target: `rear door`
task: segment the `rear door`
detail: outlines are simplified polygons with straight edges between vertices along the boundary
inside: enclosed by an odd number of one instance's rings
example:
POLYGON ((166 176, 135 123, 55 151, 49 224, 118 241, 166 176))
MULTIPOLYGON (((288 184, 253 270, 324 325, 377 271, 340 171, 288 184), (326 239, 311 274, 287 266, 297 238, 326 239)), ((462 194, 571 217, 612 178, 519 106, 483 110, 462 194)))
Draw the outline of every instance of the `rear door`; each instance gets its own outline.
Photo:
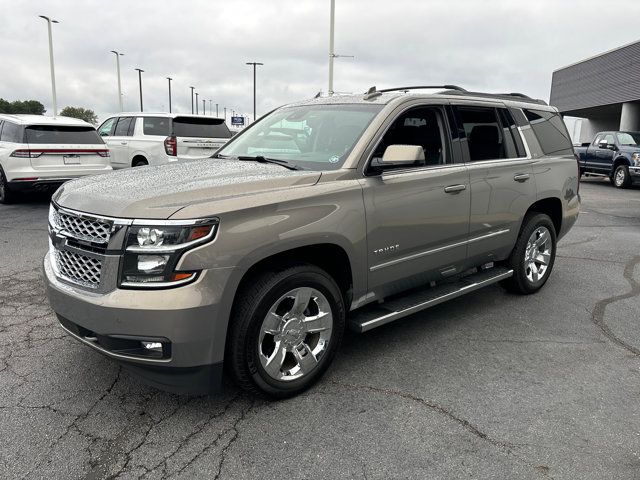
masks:
POLYGON ((25 139, 30 151, 30 162, 33 170, 60 171, 71 169, 78 171, 100 168, 109 165, 109 152, 101 138, 94 127, 88 126, 38 125, 32 125, 25 128, 25 139))
POLYGON ((464 140, 462 146, 470 177, 471 203, 468 246, 468 265, 473 266, 492 261, 496 258, 502 257, 510 251, 516 239, 521 221, 527 209, 536 200, 536 189, 532 166, 534 160, 528 156, 520 132, 510 111, 500 105, 479 102, 472 104, 460 104, 454 107, 459 134, 464 140))
MULTIPOLYGON (((105 138, 107 144, 111 152, 111 163, 114 168, 125 168, 131 166, 131 160, 129 143, 135 126, 136 117, 127 116, 107 120, 104 125, 111 120, 113 120, 111 134, 105 138)), ((100 130, 102 133, 102 126, 100 130)))
POLYGON ((599 142, 606 142, 607 144, 606 148, 601 148, 599 144, 597 144, 596 157, 595 161, 596 163, 596 167, 600 172, 605 173, 610 172, 612 167, 614 154, 615 154, 614 147, 615 149, 615 139, 613 133, 605 133, 599 142))
POLYGON ((223 119, 203 117, 178 116, 173 119, 172 126, 172 133, 176 137, 177 145, 177 157, 181 160, 206 158, 211 156, 231 138, 231 133, 223 119))

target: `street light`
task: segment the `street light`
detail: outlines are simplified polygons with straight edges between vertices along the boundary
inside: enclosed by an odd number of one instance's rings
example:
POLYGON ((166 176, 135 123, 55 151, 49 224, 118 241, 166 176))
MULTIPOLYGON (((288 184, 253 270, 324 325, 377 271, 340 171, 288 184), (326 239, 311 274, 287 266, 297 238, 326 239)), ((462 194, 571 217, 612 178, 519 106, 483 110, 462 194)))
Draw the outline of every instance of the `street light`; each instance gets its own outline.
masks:
POLYGON ((203 107, 203 115, 206 115, 206 100, 204 99, 202 99, 203 107))
POLYGON ((334 59, 342 57, 345 58, 355 58, 351 55, 338 55, 334 53, 334 38, 335 10, 335 0, 331 0, 330 21, 330 31, 329 54, 329 82, 328 95, 330 96, 334 94, 333 83, 334 59))
POLYGON ((50 60, 51 80, 52 86, 53 108, 53 117, 57 116, 57 100, 56 95, 55 74, 53 53, 52 34, 52 30, 51 23, 59 23, 57 20, 51 19, 47 16, 39 15, 39 17, 44 19, 47 21, 48 29, 49 51, 50 60))
POLYGON ((114 53, 116 57, 117 73, 118 95, 119 106, 121 113, 123 110, 123 102, 122 97, 121 82, 120 63, 119 58, 120 56, 124 56, 125 55, 121 53, 114 50, 112 50, 111 53, 114 53))
POLYGON ((212 114, 212 101, 213 100, 209 99, 210 113, 211 116, 212 114))
POLYGON ((256 113, 256 66, 260 65, 260 66, 264 65, 263 63, 255 62, 246 62, 246 65, 252 65, 253 67, 253 113, 254 119, 255 121, 256 113))
POLYGON ((139 68, 135 68, 134 70, 138 71, 139 77, 139 85, 140 105, 140 111, 143 112, 143 101, 142 88, 142 84, 141 73, 143 73, 145 71, 139 68))
POLYGON ((216 103, 216 117, 217 117, 219 116, 218 103, 216 103))
POLYGON ((188 87, 191 89, 191 100, 192 114, 194 114, 194 91, 195 87, 193 86, 188 87))
POLYGON ((195 96, 195 100, 196 106, 195 104, 196 110, 196 114, 199 114, 198 105, 198 97, 199 95, 196 91, 195 96))
POLYGON ((170 77, 166 77, 168 81, 168 85, 169 101, 169 113, 173 112, 172 111, 171 85, 171 81, 174 80, 170 77))
POLYGON ((228 108, 224 107, 224 120, 226 123, 227 113, 227 109, 228 108))

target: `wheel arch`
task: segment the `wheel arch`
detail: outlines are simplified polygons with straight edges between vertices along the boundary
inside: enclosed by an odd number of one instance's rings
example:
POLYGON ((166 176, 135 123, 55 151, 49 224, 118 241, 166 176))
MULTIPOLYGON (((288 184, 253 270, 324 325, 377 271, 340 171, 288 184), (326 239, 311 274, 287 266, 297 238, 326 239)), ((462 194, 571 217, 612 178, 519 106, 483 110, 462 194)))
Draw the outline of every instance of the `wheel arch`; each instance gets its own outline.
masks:
POLYGON ((134 166, 136 162, 141 160, 146 162, 148 166, 149 162, 148 159, 143 155, 138 153, 134 155, 131 161, 131 167, 133 167, 134 166))
POLYGON ((556 235, 559 235, 561 231, 563 219, 563 212, 562 201, 556 197, 548 197, 536 201, 529 207, 525 215, 532 212, 544 213, 550 217, 554 225, 556 231, 556 235))

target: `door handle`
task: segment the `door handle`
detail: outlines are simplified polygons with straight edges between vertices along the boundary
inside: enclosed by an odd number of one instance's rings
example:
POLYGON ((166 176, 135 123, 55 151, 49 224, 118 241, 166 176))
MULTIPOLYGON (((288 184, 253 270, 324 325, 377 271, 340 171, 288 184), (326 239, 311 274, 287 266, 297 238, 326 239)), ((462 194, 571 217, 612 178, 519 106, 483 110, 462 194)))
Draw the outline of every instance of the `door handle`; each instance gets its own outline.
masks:
POLYGON ((129 143, 127 142, 120 142, 121 145, 126 145, 129 143))
POLYGON ((466 185, 462 184, 457 184, 459 185, 453 185, 447 186, 444 188, 444 192, 447 193, 457 193, 466 189, 466 185))
POLYGON ((530 174, 526 173, 522 173, 514 175, 514 180, 518 182, 524 182, 530 178, 530 174))

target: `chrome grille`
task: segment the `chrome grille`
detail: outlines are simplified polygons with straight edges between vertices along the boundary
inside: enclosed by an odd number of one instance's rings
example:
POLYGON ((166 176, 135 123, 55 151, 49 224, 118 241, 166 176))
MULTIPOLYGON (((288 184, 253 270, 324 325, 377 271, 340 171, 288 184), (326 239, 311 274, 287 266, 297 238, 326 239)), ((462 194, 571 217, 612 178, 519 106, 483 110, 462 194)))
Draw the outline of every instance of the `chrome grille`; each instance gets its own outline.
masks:
POLYGON ((98 243, 105 244, 109 242, 112 224, 102 221, 69 214, 61 211, 54 210, 52 220, 54 224, 53 227, 67 233, 75 238, 82 240, 98 243))
POLYGON ((97 288, 100 284, 102 264, 100 260, 70 251, 60 250, 53 248, 56 274, 62 278, 73 283, 89 288, 97 288))

